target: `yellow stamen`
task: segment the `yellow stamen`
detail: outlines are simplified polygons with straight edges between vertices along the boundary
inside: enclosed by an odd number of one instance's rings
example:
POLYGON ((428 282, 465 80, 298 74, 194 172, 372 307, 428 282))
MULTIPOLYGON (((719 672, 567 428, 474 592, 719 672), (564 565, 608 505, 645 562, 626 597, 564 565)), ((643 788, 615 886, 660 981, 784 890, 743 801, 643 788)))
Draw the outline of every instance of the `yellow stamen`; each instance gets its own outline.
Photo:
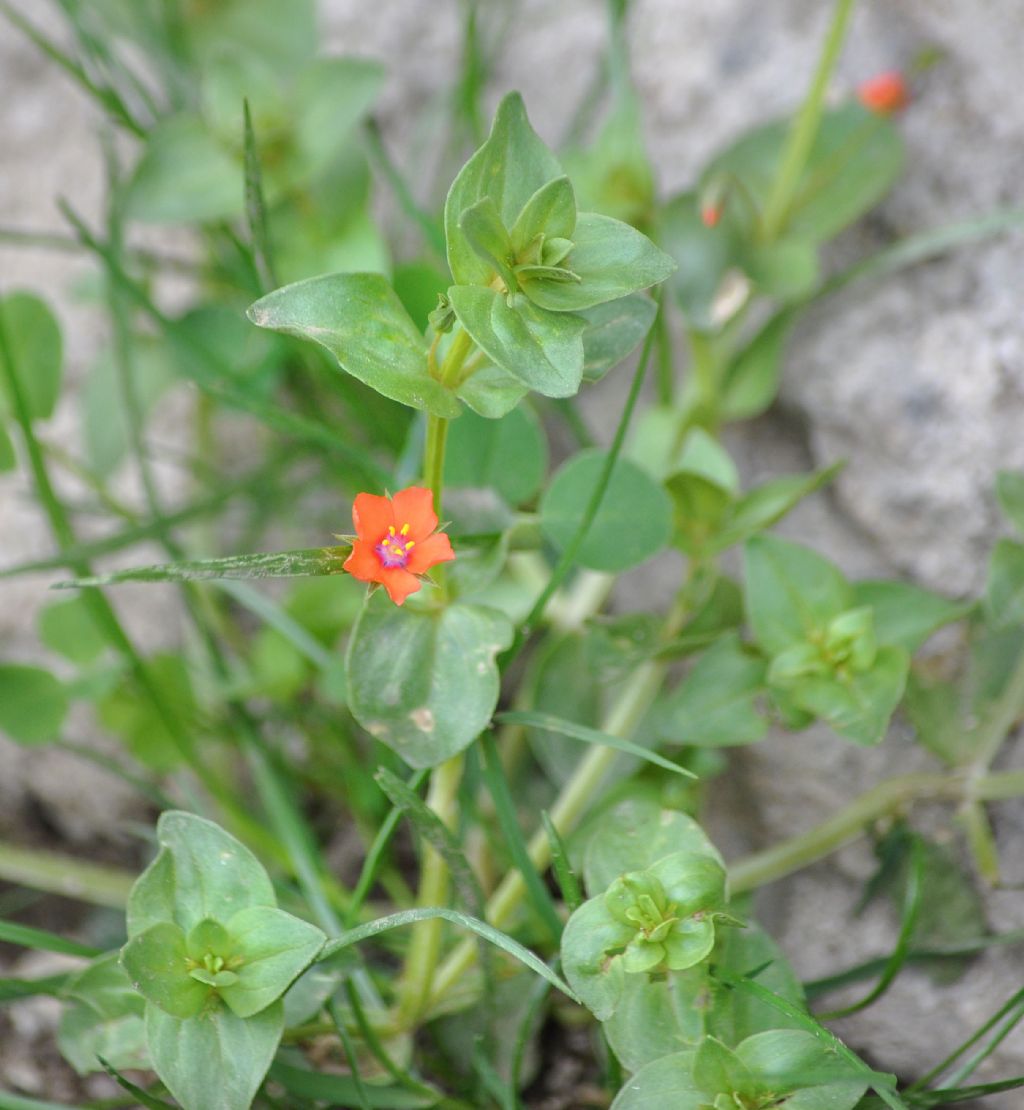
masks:
POLYGON ((404 545, 407 552, 415 546, 415 541, 409 540, 404 545))
POLYGON ((403 537, 409 534, 410 526, 407 522, 401 527, 400 533, 403 537))
POLYGON ((396 531, 394 526, 389 526, 388 530, 390 537, 395 537, 396 531))

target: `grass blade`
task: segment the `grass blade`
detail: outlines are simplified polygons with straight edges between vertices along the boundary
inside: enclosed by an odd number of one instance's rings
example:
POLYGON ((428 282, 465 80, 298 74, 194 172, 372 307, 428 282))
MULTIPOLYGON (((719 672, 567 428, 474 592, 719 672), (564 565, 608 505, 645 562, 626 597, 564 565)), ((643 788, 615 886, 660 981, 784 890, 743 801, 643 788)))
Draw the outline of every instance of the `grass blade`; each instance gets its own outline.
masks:
POLYGON ((479 737, 483 753, 483 776, 494 803, 498 822, 515 866, 521 873, 527 889, 527 894, 535 910, 547 929, 554 945, 559 946, 563 924, 541 875, 531 860, 493 737, 488 731, 479 737))
POLYGON ((33 949, 88 958, 93 958, 101 954, 100 950, 40 929, 5 920, 0 920, 0 941, 33 949))
POLYGON ((508 711, 496 715, 495 720, 503 723, 523 725, 547 730, 594 745, 610 747, 687 778, 696 778, 692 772, 653 752, 631 742, 596 729, 544 713, 532 711, 508 711))
POLYGON ((389 930, 431 919, 439 918, 475 933, 511 956, 542 977, 573 1001, 579 1001, 567 983, 534 953, 506 934, 483 921, 451 909, 442 907, 422 907, 391 914, 351 930, 326 945, 317 960, 325 960, 342 949, 371 938, 389 930))
POLYGON ((313 548, 286 552, 249 554, 155 565, 84 577, 55 583, 52 588, 61 589, 107 586, 129 581, 142 581, 146 582, 310 576, 323 576, 340 573, 342 562, 342 548, 313 548))
POLYGON ((546 810, 541 813, 543 825, 551 848, 552 870, 559 885, 563 899, 571 914, 584 902, 583 894, 578 877, 571 864, 564 842, 546 810))

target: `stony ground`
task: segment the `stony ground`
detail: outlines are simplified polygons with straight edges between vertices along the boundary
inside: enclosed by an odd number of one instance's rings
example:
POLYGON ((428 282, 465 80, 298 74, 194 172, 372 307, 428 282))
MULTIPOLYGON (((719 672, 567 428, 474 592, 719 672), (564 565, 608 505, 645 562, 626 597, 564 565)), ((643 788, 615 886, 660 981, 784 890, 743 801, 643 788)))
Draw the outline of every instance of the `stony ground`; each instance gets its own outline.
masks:
MULTIPOLYGON (((818 309, 795 338, 779 409, 740 434, 734 446, 751 477, 847 458, 833 495, 795 514, 785 531, 819 546, 854 574, 899 572, 950 594, 977 587, 998 525, 991 489, 996 470, 1024 466, 1024 274, 1019 233, 931 264, 872 289, 858 288, 818 309)), ((908 174, 880 211, 837 246, 837 257, 852 256, 888 239, 1020 201, 1024 166, 1024 109, 1019 73, 1024 11, 1018 0, 876 0, 860 5, 836 83, 845 86, 933 47, 940 55, 903 123, 909 149, 908 174)), ((752 120, 792 106, 806 85, 828 10, 819 0, 634 0, 632 21, 633 69, 646 105, 649 145, 666 192, 685 186, 713 148, 752 120)), ((0 226, 37 230, 61 230, 56 198, 63 194, 86 215, 98 213, 103 192, 95 113, 65 79, 5 25, 0 32, 0 134, 4 139, 0 226)), ((871 782, 922 762, 899 731, 880 751, 863 752, 813 732, 774 739, 744 753, 715 813, 714 832, 729 857, 815 824, 871 782)), ((440 112, 438 92, 456 69, 459 5, 403 0, 325 0, 327 49, 373 55, 390 63, 382 114, 388 141, 414 169, 430 163, 416 112, 440 112)), ((569 112, 589 85, 603 40, 602 5, 595 0, 525 0, 500 6, 507 15, 492 91, 521 87, 537 127, 553 143, 564 133, 569 112)), ((911 1074, 982 1020, 1022 978, 1019 953, 986 955, 961 986, 938 994, 924 975, 906 973, 884 1001, 839 1029, 855 1048, 889 1067, 911 1074)), ((114 839, 132 804, 113 782, 54 753, 24 753, 0 738, 0 834, 32 841, 46 836, 88 850, 114 839)), ((883 952, 894 923, 878 909, 846 929, 850 903, 871 862, 862 845, 765 892, 759 909, 806 977, 883 952)), ((103 338, 74 289, 87 270, 72 254, 0 245, 2 286, 38 289, 56 303, 67 337, 69 375, 77 380, 103 338)), ((0 478, 0 547, 4 564, 47 553, 51 542, 19 478, 0 478)), ((0 583, 0 642, 22 660, 37 653, 33 616, 47 593, 43 577, 0 583)), ((149 645, 175 630, 169 594, 142 589, 118 595, 130 627, 149 645)), ((37 1046, 34 1010, 27 1010, 0 1052, 0 1082, 34 1088, 24 1071, 37 1046)), ((1024 816, 1016 804, 996 811, 996 828, 1010 884, 1024 883, 1017 854, 1024 816)), ((1024 924, 1024 897, 1010 888, 989 896, 991 925, 1002 930, 1024 924)), ((996 1056, 991 1074, 1024 1073, 1024 1035, 1019 1030, 996 1056)), ((50 434, 75 440, 71 398, 58 413, 50 434)), ((15 0, 26 15, 56 25, 47 7, 33 0, 15 0)), ((615 399, 615 385, 589 409, 596 424, 615 399)), ((991 1110, 1020 1106, 1019 1093, 984 1103, 991 1110)), ((45 1090, 45 1060, 35 1059, 35 1071, 45 1090)), ((174 435, 175 413, 168 413, 166 435, 174 435)))

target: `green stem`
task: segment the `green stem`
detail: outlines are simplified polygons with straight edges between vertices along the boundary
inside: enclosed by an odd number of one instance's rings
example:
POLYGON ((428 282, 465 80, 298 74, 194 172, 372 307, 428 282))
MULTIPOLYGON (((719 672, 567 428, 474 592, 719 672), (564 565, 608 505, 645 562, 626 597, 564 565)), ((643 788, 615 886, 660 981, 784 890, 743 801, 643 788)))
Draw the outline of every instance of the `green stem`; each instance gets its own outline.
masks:
POLYGON ((445 451, 449 421, 443 418, 428 414, 425 450, 424 475, 425 484, 432 490, 435 511, 440 519, 442 509, 442 503, 445 451))
MULTIPOLYGON (((443 931, 443 919, 436 918, 421 922, 414 928, 399 989, 398 1028, 412 1028, 423 1015, 431 998, 435 971, 439 961, 443 931)), ((448 828, 454 828, 457 815, 457 796, 463 768, 463 757, 461 752, 433 770, 426 802, 448 828)), ((423 863, 417 902, 418 908, 445 906, 449 889, 448 868, 443 858, 430 844, 423 843, 423 863)), ((474 953, 478 946, 471 944, 474 953)))
POLYGON ((873 822, 898 812, 922 800, 961 800, 967 795, 977 801, 1007 800, 1024 794, 1024 771, 1009 771, 986 775, 973 780, 965 779, 961 773, 910 774, 889 779, 872 788, 830 818, 804 833, 740 860, 729 868, 730 888, 733 894, 749 891, 786 876, 826 857, 847 843, 858 838, 873 822))
POLYGON ((4 882, 22 885, 30 888, 96 905, 123 910, 127 903, 128 895, 136 876, 122 870, 91 863, 66 855, 23 848, 0 842, 0 877, 4 882))
POLYGON ((844 40, 855 0, 838 0, 832 20, 809 91, 789 133, 778 172, 764 210, 762 231, 765 241, 773 242, 782 231, 812 146, 817 135, 828 84, 844 40))
MULTIPOLYGON (((597 746, 590 749, 562 790, 549 814, 551 822, 560 835, 566 836, 577 825, 591 803, 619 753, 617 749, 597 746)), ((633 732, 648 711, 662 684, 668 666, 663 660, 648 660, 635 671, 601 725, 601 730, 613 736, 626 738, 633 732)), ((499 929, 506 925, 526 894, 526 885, 521 872, 516 870, 509 872, 488 901, 484 917, 499 929)), ((478 948, 472 940, 460 943, 440 967, 435 978, 431 1004, 435 1005, 457 985, 476 960, 478 948)), ((542 873, 551 862, 551 843, 545 830, 541 827, 528 843, 528 854, 535 868, 542 873)), ((664 642, 669 642, 682 627, 689 609, 688 595, 684 590, 667 618, 661 634, 664 642)))

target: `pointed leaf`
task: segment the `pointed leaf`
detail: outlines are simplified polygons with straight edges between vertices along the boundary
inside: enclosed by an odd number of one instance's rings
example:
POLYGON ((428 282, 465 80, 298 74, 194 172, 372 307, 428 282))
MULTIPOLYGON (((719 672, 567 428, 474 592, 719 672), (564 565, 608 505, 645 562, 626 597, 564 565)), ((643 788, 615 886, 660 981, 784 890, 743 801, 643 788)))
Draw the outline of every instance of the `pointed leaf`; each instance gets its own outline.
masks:
POLYGON ((511 297, 492 289, 466 285, 452 287, 448 294, 452 307, 465 330, 493 363, 513 376, 530 389, 548 396, 565 397, 574 395, 579 390, 583 367, 583 333, 586 327, 586 320, 569 313, 551 313, 540 310, 521 294, 511 297))
POLYGON ((315 341, 335 355, 344 370, 385 396, 409 406, 447 419, 459 415, 456 398, 428 373, 426 348, 423 337, 386 280, 380 274, 338 273, 308 279, 280 288, 251 305, 247 315, 258 326, 315 341))
MULTIPOLYGON (((16 291, 0 299, 0 316, 14 373, 18 376, 20 388, 31 420, 47 419, 52 415, 59 396, 62 378, 63 346, 59 324, 45 301, 31 293, 16 291)), ((14 465, 13 449, 5 433, 0 433, 0 470, 9 469, 14 465)), ((5 388, 0 389, 0 414, 11 404, 5 388)))
POLYGON ((279 909, 263 906, 254 906, 242 910, 232 916, 226 925, 233 953, 242 957, 242 964, 236 969, 238 981, 219 989, 219 993, 235 1015, 244 1019, 257 1014, 279 998, 316 956, 327 939, 320 929, 279 909))
POLYGON ((573 187, 568 177, 562 176, 546 183, 537 190, 524 205, 511 231, 512 245, 517 256, 534 241, 537 236, 543 234, 546 239, 559 238, 572 240, 576 225, 577 209, 573 187))
POLYGON ((501 277, 508 289, 516 289, 516 279, 512 269, 512 245, 508 231, 502 222, 495 202, 490 196, 486 196, 463 212, 459 219, 459 229, 470 246, 481 260, 491 268, 494 273, 501 277))
POLYGON ((810 636, 823 631, 830 621, 853 605, 852 589, 834 565, 808 548, 771 536, 758 536, 748 541, 744 552, 748 618, 759 644, 772 656, 795 644, 806 642, 810 636))
POLYGON ((674 261, 644 235, 628 224, 594 213, 579 213, 573 237, 574 247, 562 264, 581 278, 579 282, 557 281, 544 277, 523 281, 523 288, 529 298, 539 307, 558 312, 574 312, 620 298, 664 281, 676 269, 674 261))
POLYGON ((587 327, 583 334, 584 361, 583 376, 586 381, 597 381, 626 358, 643 342, 657 314, 657 304, 649 297, 639 292, 584 310, 580 315, 587 321, 587 327))
POLYGON ((283 1006, 279 1001, 252 1017, 240 1018, 221 1004, 197 1017, 183 1020, 172 1017, 152 1004, 146 1009, 146 1032, 154 1069, 159 1077, 185 1110, 248 1110, 274 1056, 284 1027, 283 1006))
POLYGON ((0 731, 18 743, 31 745, 49 742, 57 739, 69 706, 69 698, 64 684, 48 671, 37 667, 8 663, 0 665, 0 731))
POLYGON ((530 126, 521 96, 511 92, 500 103, 488 138, 463 167, 450 188, 446 201, 444 217, 449 263, 455 281, 459 284, 486 285, 490 280, 491 268, 476 255, 458 226, 463 212, 485 197, 493 199, 505 228, 513 228, 522 210, 541 187, 562 175, 561 166, 530 126))
POLYGON ((467 747, 491 719, 499 694, 499 676, 494 657, 511 643, 512 629, 506 617, 494 610, 461 602, 436 611, 421 611, 392 605, 380 591, 370 596, 352 634, 346 658, 350 710, 366 730, 416 768, 434 766, 467 747))
POLYGON ((133 985, 148 1001, 176 1018, 191 1018, 199 1014, 211 993, 209 986, 190 976, 184 933, 180 927, 170 921, 156 924, 130 940, 121 953, 122 964, 133 985))

